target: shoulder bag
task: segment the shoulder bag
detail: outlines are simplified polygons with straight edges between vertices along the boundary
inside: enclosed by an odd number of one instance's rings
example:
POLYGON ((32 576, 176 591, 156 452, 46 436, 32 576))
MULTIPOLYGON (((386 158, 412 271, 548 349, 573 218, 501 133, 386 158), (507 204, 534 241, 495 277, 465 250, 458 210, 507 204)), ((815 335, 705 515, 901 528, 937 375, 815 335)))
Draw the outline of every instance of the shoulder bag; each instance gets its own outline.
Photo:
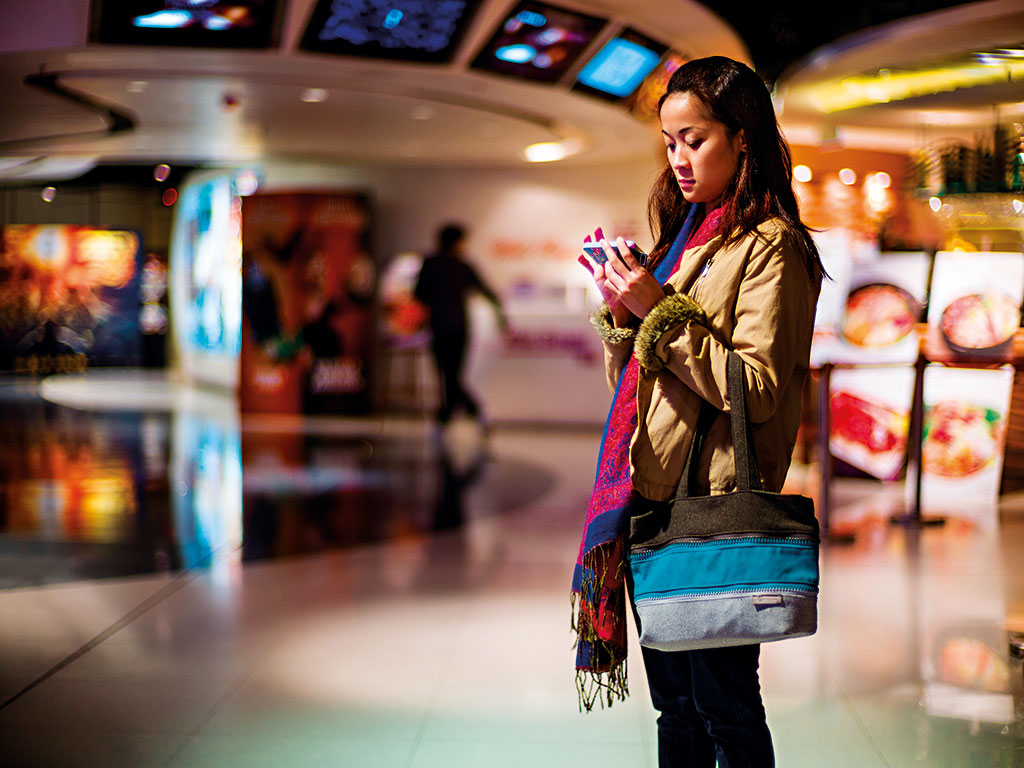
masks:
POLYGON ((811 635, 817 630, 817 615, 819 530, 811 498, 763 491, 746 413, 745 384, 740 356, 730 350, 728 357, 728 388, 736 470, 736 491, 722 495, 690 496, 704 435, 718 411, 705 403, 674 501, 631 519, 630 558, 632 589, 643 646, 669 651, 743 645, 811 635))

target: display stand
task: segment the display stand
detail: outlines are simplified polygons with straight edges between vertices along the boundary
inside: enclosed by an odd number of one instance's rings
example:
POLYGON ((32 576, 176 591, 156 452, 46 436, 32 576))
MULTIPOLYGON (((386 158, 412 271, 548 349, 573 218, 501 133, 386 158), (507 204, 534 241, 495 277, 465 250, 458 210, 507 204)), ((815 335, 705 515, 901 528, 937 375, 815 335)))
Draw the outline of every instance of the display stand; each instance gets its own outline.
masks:
POLYGON ((839 544, 851 543, 855 540, 853 534, 840 534, 831 530, 829 523, 831 507, 832 456, 830 450, 829 439, 831 426, 830 391, 831 373, 834 365, 825 362, 820 369, 818 400, 819 420, 818 432, 819 450, 819 490, 817 512, 822 543, 839 544))
POLYGON ((944 517, 936 516, 923 517, 921 509, 922 476, 923 472, 922 453, 924 410, 924 374, 927 361, 923 354, 919 354, 915 363, 914 385, 908 434, 908 463, 905 481, 912 486, 909 504, 902 514, 897 513, 890 516, 889 520, 891 524, 911 528, 918 528, 944 525, 946 521, 944 517))

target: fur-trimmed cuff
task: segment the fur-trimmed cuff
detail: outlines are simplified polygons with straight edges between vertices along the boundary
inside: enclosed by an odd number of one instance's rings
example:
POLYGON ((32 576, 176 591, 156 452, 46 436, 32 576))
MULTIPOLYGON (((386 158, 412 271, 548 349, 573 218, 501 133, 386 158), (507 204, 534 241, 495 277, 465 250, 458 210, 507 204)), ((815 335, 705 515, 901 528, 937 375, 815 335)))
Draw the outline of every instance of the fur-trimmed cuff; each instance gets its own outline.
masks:
POLYGON ((603 341, 615 345, 633 340, 636 334, 636 329, 629 327, 615 327, 612 319, 611 312, 607 304, 602 304, 601 308, 590 316, 590 322, 597 331, 603 341))
POLYGON ((635 351, 640 364, 645 370, 658 371, 664 367, 664 361, 657 355, 657 345, 663 334, 680 325, 692 322, 704 323, 705 319, 704 311, 697 302, 685 293, 673 293, 660 300, 652 309, 642 322, 636 334, 635 351))

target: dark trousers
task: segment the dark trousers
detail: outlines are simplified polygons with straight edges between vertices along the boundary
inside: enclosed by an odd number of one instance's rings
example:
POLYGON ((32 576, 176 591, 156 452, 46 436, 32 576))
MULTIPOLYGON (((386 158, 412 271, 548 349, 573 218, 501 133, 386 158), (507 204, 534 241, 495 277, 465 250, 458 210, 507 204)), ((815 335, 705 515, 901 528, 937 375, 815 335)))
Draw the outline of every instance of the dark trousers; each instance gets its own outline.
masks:
POLYGON ((758 674, 759 644, 702 650, 669 652, 646 648, 642 649, 653 706, 661 713, 658 719, 658 751, 660 768, 714 768, 717 762, 718 768, 772 768, 775 764, 772 743, 761 698, 758 674))
POLYGON ((463 385, 462 378, 468 339, 466 329, 434 329, 432 345, 432 350, 440 378, 441 401, 438 413, 438 422, 447 423, 456 409, 462 407, 469 416, 474 417, 479 416, 479 406, 463 385))

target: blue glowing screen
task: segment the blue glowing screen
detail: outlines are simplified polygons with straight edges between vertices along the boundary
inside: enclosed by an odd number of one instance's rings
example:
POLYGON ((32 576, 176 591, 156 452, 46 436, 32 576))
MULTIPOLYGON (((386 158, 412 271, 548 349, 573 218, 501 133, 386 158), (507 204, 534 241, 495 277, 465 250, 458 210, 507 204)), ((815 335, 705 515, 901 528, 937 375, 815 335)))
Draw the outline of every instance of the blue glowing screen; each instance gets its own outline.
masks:
POLYGON ((567 72, 605 24, 605 20, 529 0, 522 0, 510 12, 503 23, 473 61, 473 67, 512 76, 545 82, 555 82, 567 72))
POLYGON ((627 97, 642 83, 644 79, 659 63, 662 54, 642 45, 622 38, 614 38, 607 43, 582 70, 578 76, 579 82, 592 88, 620 97, 627 97))
POLYGON ((450 58, 477 0, 318 0, 302 41, 302 49, 322 52, 431 61, 446 61, 450 58))

